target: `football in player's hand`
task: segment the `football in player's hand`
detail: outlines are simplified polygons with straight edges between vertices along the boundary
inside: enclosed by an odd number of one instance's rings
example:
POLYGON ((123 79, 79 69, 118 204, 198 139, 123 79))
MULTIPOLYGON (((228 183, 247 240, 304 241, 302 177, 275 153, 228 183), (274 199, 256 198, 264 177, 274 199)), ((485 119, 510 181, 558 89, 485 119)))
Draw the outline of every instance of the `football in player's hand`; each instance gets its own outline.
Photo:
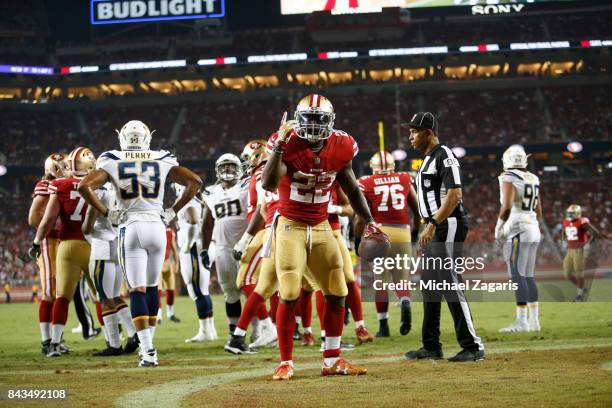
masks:
POLYGON ((360 257, 367 262, 371 262, 376 258, 386 256, 390 248, 390 242, 388 236, 377 226, 371 223, 366 229, 361 240, 359 250, 360 257))

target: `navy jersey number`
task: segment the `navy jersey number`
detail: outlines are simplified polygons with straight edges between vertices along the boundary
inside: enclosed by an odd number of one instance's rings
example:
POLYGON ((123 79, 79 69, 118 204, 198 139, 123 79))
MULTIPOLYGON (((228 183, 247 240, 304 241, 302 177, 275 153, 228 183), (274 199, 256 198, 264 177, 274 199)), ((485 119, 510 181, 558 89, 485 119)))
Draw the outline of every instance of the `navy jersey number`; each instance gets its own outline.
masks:
POLYGON ((120 180, 129 180, 130 184, 126 189, 120 189, 122 199, 133 199, 139 196, 146 198, 157 198, 159 193, 160 185, 160 171, 158 162, 122 162, 118 164, 118 174, 120 180), (144 183, 139 183, 139 176, 143 176, 146 178, 140 180, 144 183), (136 168, 140 163, 140 169, 136 168))
POLYGON ((539 197, 539 185, 525 184, 524 198, 522 204, 522 211, 534 211, 537 205, 539 197))
POLYGON ((214 207, 216 218, 222 218, 226 216, 239 216, 242 212, 239 200, 233 200, 231 201, 218 203, 214 207))

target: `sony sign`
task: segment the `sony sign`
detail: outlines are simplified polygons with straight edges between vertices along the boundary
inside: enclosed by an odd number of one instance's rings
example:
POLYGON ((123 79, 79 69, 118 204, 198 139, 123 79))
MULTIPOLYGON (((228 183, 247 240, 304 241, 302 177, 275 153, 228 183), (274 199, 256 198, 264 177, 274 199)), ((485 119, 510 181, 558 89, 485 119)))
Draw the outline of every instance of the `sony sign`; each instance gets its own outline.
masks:
POLYGON ((514 13, 519 13, 524 9, 525 5, 523 4, 510 4, 508 5, 476 5, 472 7, 472 14, 475 15, 501 14, 514 13))
POLYGON ((91 24, 107 24, 154 21, 209 18, 218 17, 223 17, 225 14, 225 0, 91 0, 91 24))

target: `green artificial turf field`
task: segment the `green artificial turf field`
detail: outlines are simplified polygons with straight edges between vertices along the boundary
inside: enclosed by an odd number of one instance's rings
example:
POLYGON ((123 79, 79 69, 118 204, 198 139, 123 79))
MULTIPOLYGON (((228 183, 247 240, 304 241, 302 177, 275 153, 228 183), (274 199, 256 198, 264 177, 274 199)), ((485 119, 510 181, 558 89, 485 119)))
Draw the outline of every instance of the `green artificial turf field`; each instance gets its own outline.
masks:
MULTIPOLYGON (((75 349, 72 354, 52 359, 40 355, 36 304, 0 305, 0 385, 2 406, 123 407, 133 406, 186 407, 341 407, 413 407, 497 407, 612 406, 612 304, 603 302, 571 303, 541 302, 541 333, 499 334, 497 330, 514 320, 513 303, 492 302, 471 304, 477 331, 485 343, 487 360, 474 363, 452 364, 445 361, 404 361, 402 353, 419 346, 422 304, 414 303, 413 331, 405 337, 399 335, 399 308, 391 308, 392 337, 361 346, 344 354, 349 360, 369 367, 368 375, 360 377, 319 377, 318 372, 321 357, 317 347, 305 348, 295 344, 296 377, 288 382, 272 382, 270 376, 278 361, 277 350, 265 349, 252 356, 233 356, 222 351, 227 332, 222 297, 215 296, 216 325, 220 337, 219 341, 188 345, 183 341, 196 333, 197 323, 193 302, 188 297, 178 297, 175 309, 182 322, 177 324, 165 320, 156 332, 155 343, 159 354, 160 366, 152 369, 138 369, 136 354, 110 358, 93 358, 90 353, 104 346, 102 338, 84 342, 79 334, 69 333, 77 319, 71 314, 67 327, 66 343, 75 349), (65 401, 21 402, 17 404, 6 400, 6 390, 24 388, 67 388, 69 397, 65 401)), ((445 356, 458 352, 449 311, 443 306, 442 329, 445 356)), ((365 320, 371 332, 375 332, 377 325, 373 303, 364 303, 365 320)), ((352 322, 345 330, 345 341, 355 341, 352 322)), ((318 333, 316 312, 312 328, 318 333)))

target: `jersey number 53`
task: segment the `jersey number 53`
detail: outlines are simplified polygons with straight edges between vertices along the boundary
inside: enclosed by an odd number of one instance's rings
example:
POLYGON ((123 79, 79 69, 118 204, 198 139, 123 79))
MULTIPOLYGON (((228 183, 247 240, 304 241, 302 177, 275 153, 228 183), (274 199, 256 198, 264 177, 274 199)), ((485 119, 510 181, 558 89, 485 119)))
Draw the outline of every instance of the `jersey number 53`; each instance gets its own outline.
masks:
POLYGON ((133 199, 140 196, 144 198, 158 198, 160 186, 160 170, 158 162, 122 162, 118 164, 118 173, 119 179, 123 182, 120 186, 121 196, 124 199, 133 199))

